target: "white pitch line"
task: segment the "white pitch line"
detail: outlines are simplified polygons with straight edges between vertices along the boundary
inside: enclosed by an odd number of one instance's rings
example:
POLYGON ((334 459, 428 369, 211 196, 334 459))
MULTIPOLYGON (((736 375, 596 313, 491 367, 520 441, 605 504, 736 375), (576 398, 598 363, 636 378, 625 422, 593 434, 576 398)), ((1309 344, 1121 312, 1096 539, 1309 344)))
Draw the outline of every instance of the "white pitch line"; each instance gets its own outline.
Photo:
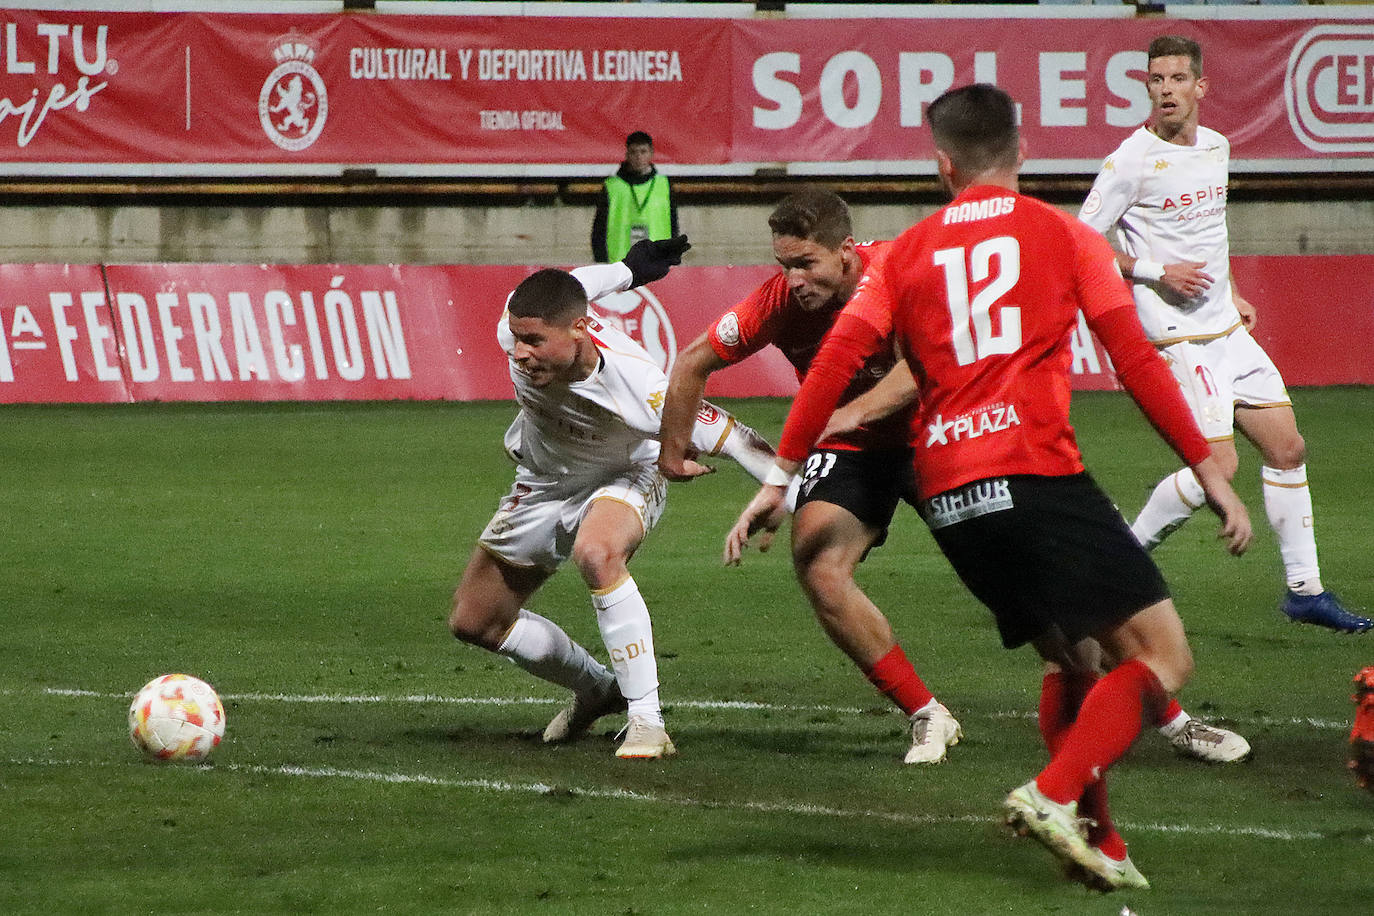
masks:
MULTIPOLYGON (((429 694, 388 695, 246 693, 223 693, 221 699, 238 701, 352 705, 365 704, 495 706, 558 705, 567 701, 558 698, 538 697, 459 697, 429 694)), ((854 715, 869 714, 882 707, 853 707, 822 705, 780 704, 752 701, 670 700, 664 703, 666 708, 823 714, 828 713, 854 715)), ((1326 730, 1348 731, 1350 723, 1313 717, 1225 716, 1228 720, 1263 726, 1298 726, 1326 730)), ((34 690, 45 695, 131 700, 133 693, 105 692, 73 688, 43 688, 34 690)), ((1036 712, 1028 710, 1000 710, 985 715, 991 719, 1035 719, 1036 712)), ((0 695, 23 695, 26 691, 7 689, 0 691, 0 695)))
MULTIPOLYGON (((1001 822, 998 818, 970 815, 934 815, 782 802, 744 800, 720 801, 636 791, 614 787, 574 787, 535 782, 515 782, 474 778, 464 779, 422 774, 283 765, 226 764, 196 767, 171 767, 177 772, 212 775, 219 770, 255 775, 334 779, 523 795, 564 794, 578 798, 635 802, 698 809, 824 817, 855 820, 880 820, 904 825, 927 826, 957 824, 982 825, 1001 822)), ((1126 830, 1209 836, 1246 837, 1287 842, 1319 841, 1329 838, 1319 831, 1295 831, 1256 826, 1119 823, 1126 830)), ((11 758, 5 762, 11 765, 54 767, 110 767, 115 765, 104 761, 82 761, 29 758, 11 758)), ((1374 844, 1374 833, 1367 834, 1359 841, 1374 844)))

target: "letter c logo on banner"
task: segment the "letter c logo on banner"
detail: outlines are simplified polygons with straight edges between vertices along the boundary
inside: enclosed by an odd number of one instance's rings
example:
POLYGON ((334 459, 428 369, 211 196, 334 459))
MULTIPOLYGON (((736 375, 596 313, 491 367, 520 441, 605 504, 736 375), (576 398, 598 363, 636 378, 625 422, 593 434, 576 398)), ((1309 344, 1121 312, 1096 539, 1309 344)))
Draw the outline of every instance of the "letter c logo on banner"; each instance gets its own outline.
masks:
POLYGON ((1290 125, 1298 139, 1312 150, 1331 153, 1366 153, 1374 151, 1374 28, 1369 25, 1323 25, 1310 30, 1299 39, 1291 53, 1285 79, 1284 94, 1290 125))

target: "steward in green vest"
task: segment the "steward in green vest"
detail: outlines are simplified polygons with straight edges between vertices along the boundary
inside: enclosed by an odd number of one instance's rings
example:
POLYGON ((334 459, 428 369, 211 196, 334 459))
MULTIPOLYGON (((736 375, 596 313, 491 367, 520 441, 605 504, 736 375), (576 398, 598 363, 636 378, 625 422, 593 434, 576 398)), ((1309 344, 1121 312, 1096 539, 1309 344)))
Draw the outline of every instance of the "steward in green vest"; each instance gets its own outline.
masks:
POLYGON ((679 235, 677 213, 672 201, 669 179, 657 172, 652 163, 653 153, 652 138, 642 130, 628 135, 626 142, 626 156, 617 173, 605 180, 592 225, 591 240, 593 255, 598 262, 610 262, 622 259, 634 243, 642 239, 661 240, 679 235))

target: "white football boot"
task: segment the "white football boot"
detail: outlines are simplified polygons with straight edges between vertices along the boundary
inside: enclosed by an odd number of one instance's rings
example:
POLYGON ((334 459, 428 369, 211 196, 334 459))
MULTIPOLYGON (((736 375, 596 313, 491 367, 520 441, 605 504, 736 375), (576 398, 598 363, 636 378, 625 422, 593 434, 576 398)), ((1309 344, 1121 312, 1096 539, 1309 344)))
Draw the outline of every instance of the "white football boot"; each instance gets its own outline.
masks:
POLYGON ((667 734, 664 726, 651 724, 647 719, 639 716, 631 716, 627 725, 624 740, 616 752, 616 757, 624 759, 658 759, 676 754, 676 748, 667 734))
POLYGON ((904 764, 938 764, 946 760, 948 748, 958 744, 963 735, 962 728, 943 704, 933 701, 910 716, 912 743, 904 758, 904 764))
POLYGON ((576 740, 584 735, 601 716, 624 711, 627 707, 627 702, 621 693, 614 679, 610 679, 606 690, 583 695, 575 695, 571 703, 554 716, 543 733, 543 743, 562 743, 576 740))
POLYGON ((1247 740, 1235 732, 1194 719, 1189 720, 1177 734, 1169 738, 1170 743, 1179 754, 1210 763, 1229 763, 1242 761, 1250 756, 1251 748, 1247 740))

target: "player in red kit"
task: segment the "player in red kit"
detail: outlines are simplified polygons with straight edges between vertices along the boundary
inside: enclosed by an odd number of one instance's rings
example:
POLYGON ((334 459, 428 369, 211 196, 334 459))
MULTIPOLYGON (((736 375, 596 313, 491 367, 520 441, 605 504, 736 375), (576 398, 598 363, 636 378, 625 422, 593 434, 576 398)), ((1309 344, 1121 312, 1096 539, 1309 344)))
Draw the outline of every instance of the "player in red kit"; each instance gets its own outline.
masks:
MULTIPOLYGON (((853 371, 893 333, 915 377, 920 402, 910 428, 921 515, 962 581, 993 612, 1006 648, 1031 643, 1052 667, 1042 686, 1040 729, 1052 756, 1048 766, 1004 800, 1007 823, 1051 849, 1078 879, 1096 888, 1146 887, 1108 813, 1105 773, 1138 736, 1143 716, 1155 716, 1193 670, 1188 642, 1161 575, 1111 502, 1084 470, 1070 422, 1070 338, 1080 310, 1109 353, 1122 383, 1158 431, 1196 473, 1232 553, 1243 552, 1251 536, 1249 517, 1207 445, 1167 368, 1144 337, 1132 300, 1104 240, 1084 224, 1017 191, 1021 152, 1012 99, 994 86, 972 85, 949 91, 929 107, 939 172, 955 200, 895 240, 882 276, 866 276, 818 355, 790 414, 779 449, 778 466, 791 470, 826 420, 853 371), (1099 679, 1087 648, 1100 643, 1113 667, 1099 679)), ((774 488, 764 487, 740 519, 732 538, 777 523, 774 488)))
MULTIPOLYGON (((909 717, 912 742, 903 759, 907 764, 938 764, 963 734, 959 724, 923 683, 897 640, 890 622, 856 584, 854 572, 869 550, 883 541, 899 500, 914 501, 906 411, 888 413, 884 392, 909 388, 909 374, 891 350, 873 356, 843 393, 852 429, 820 438, 808 457, 797 498, 792 547, 795 570, 822 628, 874 685, 909 717), (884 417, 864 424, 869 408, 884 417)), ((818 189, 804 189, 784 198, 770 216, 774 253, 783 270, 729 310, 679 355, 672 373, 663 412, 659 468, 668 479, 689 479, 685 469, 693 423, 709 374, 772 345, 784 354, 801 379, 863 274, 880 270, 889 242, 855 243, 848 206, 835 193, 818 189)))

